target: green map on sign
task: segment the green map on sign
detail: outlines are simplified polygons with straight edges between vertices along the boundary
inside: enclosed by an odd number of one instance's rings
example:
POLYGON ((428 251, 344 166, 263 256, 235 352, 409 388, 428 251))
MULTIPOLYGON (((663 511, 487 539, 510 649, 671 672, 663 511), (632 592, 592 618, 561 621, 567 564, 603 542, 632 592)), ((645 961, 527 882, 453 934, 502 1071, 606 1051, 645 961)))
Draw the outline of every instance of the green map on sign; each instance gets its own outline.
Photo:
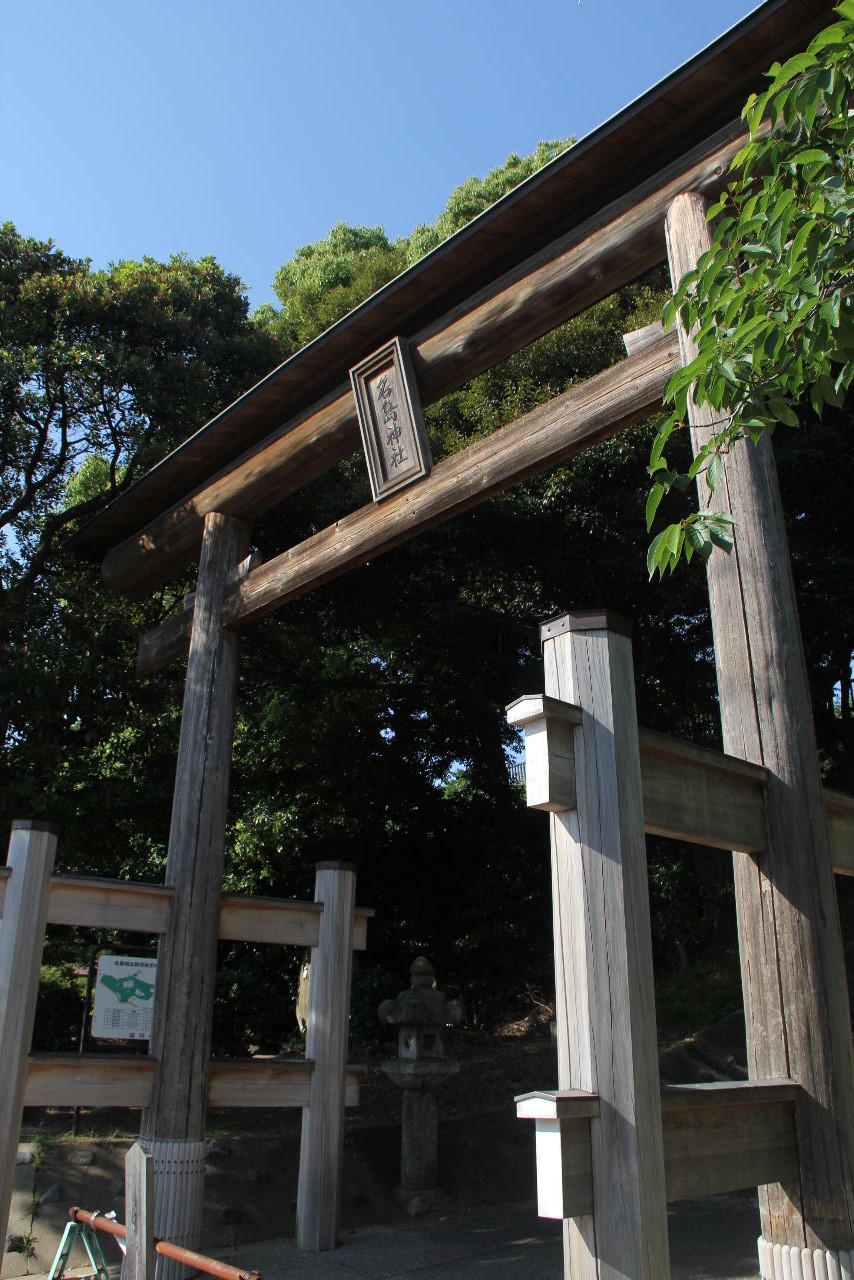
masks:
POLYGON ((101 983, 114 993, 121 1003, 125 1004, 134 999, 141 1000, 151 1000, 154 992, 154 985, 143 980, 135 973, 118 979, 108 975, 103 975, 100 979, 101 983))

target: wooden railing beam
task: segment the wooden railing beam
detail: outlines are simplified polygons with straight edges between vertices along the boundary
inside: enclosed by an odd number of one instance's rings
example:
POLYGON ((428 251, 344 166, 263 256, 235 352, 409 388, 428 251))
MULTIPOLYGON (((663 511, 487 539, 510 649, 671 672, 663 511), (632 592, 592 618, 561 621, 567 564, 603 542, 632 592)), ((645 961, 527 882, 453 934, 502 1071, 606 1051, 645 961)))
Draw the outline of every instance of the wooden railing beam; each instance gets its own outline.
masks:
MULTIPOLYGON (((173 890, 167 886, 89 877, 61 875, 51 877, 46 923, 150 934, 165 933, 173 890)), ((242 941, 309 948, 317 944, 322 903, 294 901, 260 896, 225 895, 221 898, 218 936, 220 940, 242 941)), ((366 949, 368 921, 374 916, 373 909, 356 906, 354 914, 353 928, 354 950, 366 949)), ((0 919, 11 871, 0 867, 0 919)))
MULTIPOLYGON (((34 1054, 27 1059, 24 1106, 80 1106, 90 1108, 118 1106, 143 1109, 148 1105, 155 1064, 153 1057, 138 1055, 96 1054, 34 1054)), ((208 1107, 238 1108, 279 1107, 300 1108, 308 1104, 313 1062, 307 1059, 293 1060, 212 1060, 208 1069, 207 1102, 208 1107)), ((346 1106, 358 1105, 360 1068, 349 1065, 346 1069, 346 1106)))
MULTIPOLYGON (((793 1112, 800 1087, 789 1079, 664 1086, 660 1092, 667 1203, 699 1198, 797 1178, 798 1166, 793 1112)), ((517 1117, 535 1122, 537 1133, 537 1165, 539 1217, 573 1219, 589 1215, 594 1208, 591 1157, 591 1123, 600 1116, 600 1099, 595 1093, 542 1091, 517 1097, 517 1117)))

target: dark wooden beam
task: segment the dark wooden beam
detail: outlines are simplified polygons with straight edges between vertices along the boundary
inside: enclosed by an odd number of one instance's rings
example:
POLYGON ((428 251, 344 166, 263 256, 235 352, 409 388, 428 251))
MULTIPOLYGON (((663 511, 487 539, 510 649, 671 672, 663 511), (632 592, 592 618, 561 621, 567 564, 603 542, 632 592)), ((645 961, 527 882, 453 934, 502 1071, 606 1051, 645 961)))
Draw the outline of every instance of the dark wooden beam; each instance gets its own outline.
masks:
POLYGON ((667 1203, 798 1179, 798 1164, 793 1111, 800 1090, 792 1081, 775 1081, 663 1087, 661 1099, 667 1203))
MULTIPOLYGON (((197 587, 192 608, 193 626, 186 680, 166 868, 167 881, 174 887, 171 908, 158 950, 157 991, 151 1033, 151 1052, 157 1059, 148 1106, 143 1116, 142 1133, 147 1140, 201 1142, 204 1135, 207 1066, 210 1056, 216 958, 235 701, 238 673, 238 637, 221 627, 226 578, 247 554, 249 526, 219 513, 210 513, 205 520, 205 533, 197 587)), ((201 1194, 196 1186, 187 1195, 201 1194)))
MULTIPOLYGON (((656 343, 436 465, 429 477, 378 505, 365 506, 254 570, 227 594, 223 616, 225 625, 238 628, 456 515, 648 417, 661 403, 664 387, 676 366, 677 350, 675 335, 663 335, 656 343)), ((155 669, 186 651, 192 615, 188 610, 141 637, 137 669, 141 673, 155 669)))
MULTIPOLYGON (((664 260, 663 222, 668 205, 679 192, 690 188, 711 192, 720 188, 733 155, 745 140, 740 126, 733 125, 713 137, 471 297, 412 338, 412 352, 422 404, 430 404, 664 260)), ((113 589, 135 598, 145 596, 197 555, 204 516, 212 510, 249 519, 262 513, 360 447, 353 395, 349 385, 344 385, 284 424, 181 501, 109 552, 102 564, 103 579, 113 589)))

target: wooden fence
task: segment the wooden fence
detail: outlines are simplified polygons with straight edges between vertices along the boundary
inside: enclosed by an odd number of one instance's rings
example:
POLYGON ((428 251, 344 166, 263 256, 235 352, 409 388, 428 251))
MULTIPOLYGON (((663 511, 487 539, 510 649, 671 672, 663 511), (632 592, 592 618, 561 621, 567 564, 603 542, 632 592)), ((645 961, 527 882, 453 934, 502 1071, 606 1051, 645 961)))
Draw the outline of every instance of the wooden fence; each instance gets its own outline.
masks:
MULTIPOLYGON (((650 1278, 668 1274, 666 1203, 769 1184, 797 1185, 802 1175, 795 1114, 816 1104, 800 1081, 788 1078, 659 1087, 644 832, 757 855, 766 848, 764 790, 769 776, 762 767, 637 728, 630 644, 621 619, 602 613, 568 615, 543 628, 547 694, 522 696, 507 708, 510 722, 525 729, 527 804, 551 814, 559 1090, 530 1093, 517 1099, 517 1114, 536 1123, 539 1215, 564 1220, 567 1275, 592 1280, 605 1263, 609 1274, 650 1278)), ((832 858, 836 873, 854 875, 854 799, 824 791, 832 858)), ((832 1274, 832 1265, 848 1265, 847 1251, 806 1251, 805 1275, 832 1274)), ((750 922, 741 922, 742 957, 751 953, 750 922)))
MULTIPOLYGON (((157 1062, 150 1056, 113 1054, 30 1054, 45 925, 89 926, 103 930, 161 935, 166 932, 173 890, 166 886, 52 874, 58 834, 43 823, 14 823, 7 866, 0 869, 0 1080, 0 1225, 5 1234, 23 1106, 147 1107, 157 1062)), ((304 1111, 297 1213, 297 1235, 310 1248, 312 1240, 334 1240, 337 1222, 344 1107, 358 1105, 358 1070, 347 1066, 351 950, 365 950, 370 909, 354 907, 355 871, 348 864, 319 863, 314 903, 232 895, 222 897, 219 916, 219 939, 311 948, 313 958, 304 1060, 211 1060, 206 1078, 208 1107, 303 1107, 304 1111)))

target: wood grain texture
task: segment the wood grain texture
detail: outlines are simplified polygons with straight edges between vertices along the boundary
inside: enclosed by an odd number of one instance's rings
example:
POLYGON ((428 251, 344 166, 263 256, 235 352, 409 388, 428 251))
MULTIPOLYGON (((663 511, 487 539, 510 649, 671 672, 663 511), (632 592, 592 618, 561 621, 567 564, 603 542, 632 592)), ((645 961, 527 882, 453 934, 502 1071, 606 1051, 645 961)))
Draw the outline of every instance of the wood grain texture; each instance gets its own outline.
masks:
MULTIPOLYGON (((122 1106, 144 1109, 149 1103, 155 1063, 150 1056, 103 1054, 35 1054, 27 1058, 24 1106, 66 1106, 105 1107, 122 1106)), ((308 1060, 278 1061, 247 1059, 243 1060, 212 1060, 208 1066, 207 1103, 210 1107, 246 1108, 301 1107, 308 1105, 310 1084, 314 1064, 308 1060)), ((361 1071, 356 1064, 345 1068, 345 1106, 358 1106, 361 1071)))
POLYGON ((337 1242, 342 1180, 345 1083, 352 969, 352 926, 356 879, 354 870, 345 864, 318 864, 316 873, 316 899, 323 902, 319 946, 311 952, 311 977, 306 1037, 306 1056, 314 1061, 309 1102, 303 1112, 296 1220, 296 1240, 301 1251, 333 1250, 337 1242))
MULTIPOLYGON (((173 889, 168 886, 62 875, 51 877, 46 923, 156 934, 166 933, 173 889)), ((220 901, 218 935, 221 940, 238 940, 308 948, 317 945, 322 904, 258 896, 224 895, 220 901)), ((355 950, 364 950, 367 944, 367 926, 374 913, 372 909, 357 906, 354 911, 353 940, 355 950)), ((0 915, 1 919, 9 869, 3 868, 0 877, 0 915)))
POLYGON ((281 945, 293 945, 309 948, 317 945, 322 907, 314 903, 283 902, 277 899, 239 895, 225 895, 220 901, 218 935, 222 940, 238 940, 281 945))
POLYGON ((727 758, 720 753, 692 747, 661 735, 640 732, 640 745, 645 829, 648 833, 701 844, 724 850, 739 849, 749 851, 762 850, 766 839, 763 795, 764 779, 760 769, 752 776, 748 772, 727 767, 727 758))
POLYGON ((151 1057, 139 1055, 93 1054, 34 1054, 28 1060, 24 1103, 28 1106, 66 1106, 99 1107, 123 1106, 133 1108, 144 1108, 149 1102, 155 1063, 151 1057))
MULTIPOLYGON (((719 132, 516 267, 471 296, 416 335, 411 343, 421 402, 427 406, 662 261, 661 223, 670 202, 680 190, 697 189, 712 192, 719 189, 733 155, 745 141, 740 123, 719 132)), ((258 516, 359 448, 359 438, 352 390, 343 385, 315 405, 295 416, 204 484, 109 552, 102 564, 103 579, 112 588, 138 598, 146 594, 191 560, 198 550, 205 513, 219 511, 246 518, 258 516)))
POLYGON ((642 350, 660 337, 664 329, 660 321, 623 334, 623 341, 627 354, 632 355, 642 350))
MULTIPOLYGON (((665 385, 677 365, 678 344, 673 334, 576 387, 435 466, 430 476, 403 493, 391 496, 378 507, 371 503, 260 566, 228 594, 223 615, 227 627, 240 627, 464 511, 644 419, 660 405, 665 385)), ((183 653, 187 619, 181 614, 141 638, 137 667, 139 671, 153 670, 183 653)))
MULTIPOLYGON (((305 1108, 310 1102, 310 1081, 316 1065, 310 1060, 212 1060, 209 1070, 208 1107, 245 1108, 305 1108)), ((359 1104, 361 1070, 358 1066, 344 1065, 344 1105, 349 1108, 359 1104)))
POLYGON ((581 710, 547 697, 525 695, 506 708, 508 723, 524 729, 526 803, 528 808, 557 812, 575 808, 576 794, 574 748, 574 727, 581 723, 581 710))
POLYGON ((122 1272, 122 1280, 154 1280, 155 1270, 154 1223, 154 1178, 153 1159, 138 1142, 130 1147, 125 1156, 125 1195, 126 1257, 122 1272))
MULTIPOLYGON (((787 1076, 802 1085, 796 1112, 801 1186, 770 1187, 761 1196, 763 1237, 771 1243, 811 1249, 848 1247, 854 1236, 854 1060, 839 922, 806 673, 775 466, 768 438, 757 447, 736 447, 726 456, 723 476, 710 505, 733 514, 737 526, 732 555, 712 555, 707 568, 725 751, 769 769, 765 793, 767 840, 762 855, 733 855, 751 1079, 787 1076)), ((677 282, 710 244, 704 201, 700 195, 678 196, 667 217, 667 239, 672 279, 677 282)), ((708 413, 690 408, 695 451, 713 428, 708 413)), ((683 364, 694 358, 693 338, 679 331, 683 364)))
POLYGON ((226 577, 247 553, 248 527, 216 512, 206 516, 204 542, 197 589, 179 745, 166 874, 174 893, 166 932, 159 947, 157 984, 150 1049, 157 1062, 149 1106, 143 1115, 142 1135, 144 1139, 199 1141, 204 1137, 207 1073, 210 1050, 225 829, 237 671, 237 637, 222 628, 222 609, 226 577))
MULTIPOLYGON (((667 1203, 745 1189, 772 1181, 797 1179, 798 1170, 794 1123, 794 1107, 799 1088, 789 1080, 757 1085, 745 1082, 665 1087, 660 1091, 667 1203)), ((585 1219, 594 1212, 595 1205, 591 1139, 598 1112, 598 1098, 558 1092, 520 1098, 516 1111, 526 1118, 536 1119, 539 1217, 585 1219)))
POLYGON ((166 931, 173 892, 163 885, 116 881, 100 878, 62 875, 52 877, 48 905, 48 923, 153 934, 161 934, 166 931))
MULTIPOLYGON (((579 628, 544 640, 545 693, 583 708, 582 724, 576 731, 577 810, 551 816, 559 1087, 600 1095, 601 1115, 590 1121, 592 1160, 595 1252, 579 1275, 663 1279, 669 1275, 665 1190, 641 776, 630 639, 573 617, 579 628)), ((584 1256, 577 1239, 568 1232, 564 1244, 584 1256)), ((583 1217, 575 1235, 589 1231, 583 1217)))
POLYGON ((591 1137, 591 1124, 589 1120, 566 1117, 557 1121, 562 1149, 561 1170, 562 1218, 582 1219, 594 1213, 594 1185, 591 1137))
POLYGON ((667 1203, 752 1188, 771 1183, 793 1184, 798 1180, 798 1160, 794 1121, 794 1104, 792 1100, 761 1100, 744 1104, 729 1103, 715 1106, 710 1099, 705 1105, 671 1110, 663 1096, 662 1103, 667 1203))
MULTIPOLYGON (((253 569, 259 566, 262 562, 262 558, 259 552, 252 550, 228 574, 225 581, 225 590, 234 585, 243 578, 253 569)), ((184 597, 183 605, 185 611, 191 612, 195 604, 195 592, 191 592, 184 597)))
POLYGON ((57 846, 57 831, 35 824, 13 823, 8 852, 6 890, 3 921, 0 927, 0 1239, 5 1240, 10 1209, 16 1156, 24 1101, 27 1057, 32 1037, 44 937, 50 879, 57 846))
MULTIPOLYGON (((219 939, 239 940, 278 945, 292 945, 308 948, 317 947, 323 903, 304 903, 260 896, 226 895, 221 900, 219 923, 219 939)), ((366 950, 368 922, 375 916, 373 909, 356 906, 353 913, 353 950, 366 950)))

